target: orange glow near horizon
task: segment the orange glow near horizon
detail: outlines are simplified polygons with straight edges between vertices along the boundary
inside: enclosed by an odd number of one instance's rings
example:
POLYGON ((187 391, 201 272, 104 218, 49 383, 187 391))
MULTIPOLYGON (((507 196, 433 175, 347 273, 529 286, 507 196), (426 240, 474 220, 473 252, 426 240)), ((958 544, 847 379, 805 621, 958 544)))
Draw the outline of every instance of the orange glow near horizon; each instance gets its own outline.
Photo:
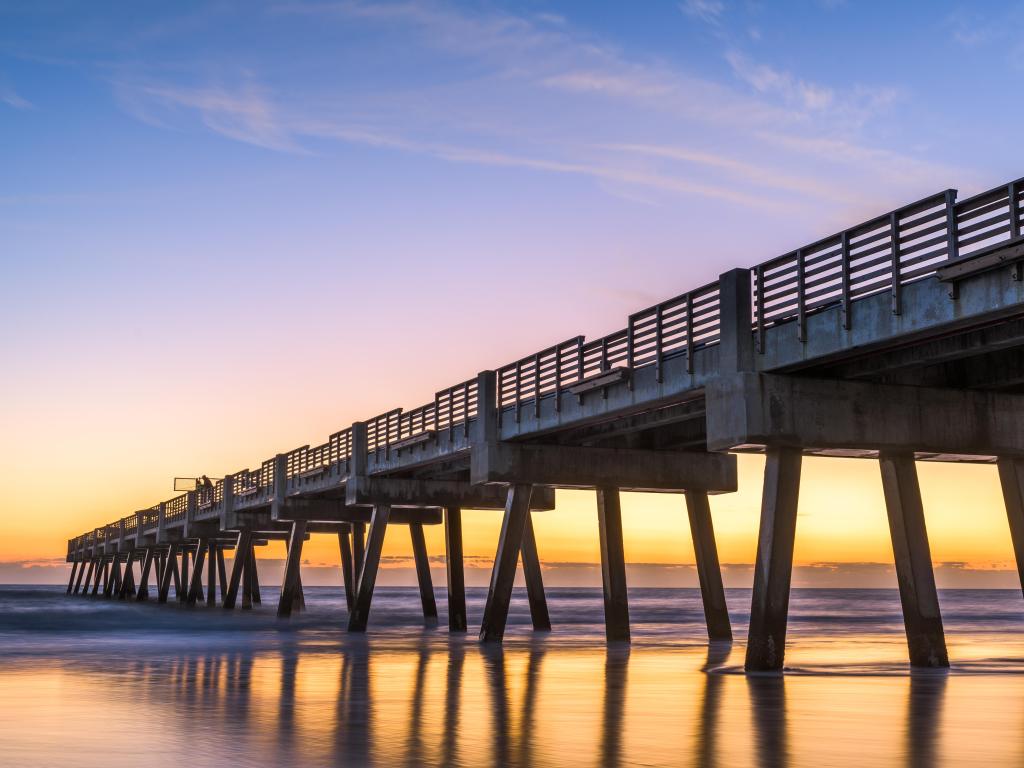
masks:
MULTIPOLYGON (((806 458, 803 466, 795 558, 796 565, 824 562, 847 563, 891 563, 892 556, 878 467, 874 460, 806 458)), ((917 463, 934 562, 962 562, 978 568, 1013 568, 1013 554, 997 476, 994 466, 917 463)), ((33 510, 32 514, 6 515, 0 560, 43 560, 62 557, 69 536, 163 497, 157 488, 146 488, 145 477, 126 477, 124 482, 100 488, 103 478, 84 476, 57 486, 43 499, 16 487, 12 509, 33 510), (40 514, 46 514, 49 524, 38 526, 40 514)), ((694 558, 682 494, 625 494, 623 500, 626 557, 629 563, 691 564, 694 558)), ((595 495, 587 491, 558 491, 555 511, 535 514, 535 524, 541 556, 546 563, 599 563, 595 495)), ((721 563, 750 564, 755 558, 764 459, 759 456, 739 455, 739 492, 713 496, 711 502, 721 563)), ((500 512, 467 510, 463 516, 466 557, 493 558, 501 517, 500 512)), ((304 550, 304 559, 313 565, 338 563, 338 550, 333 537, 313 536, 304 550)), ((384 555, 403 557, 412 554, 408 538, 397 530, 386 538, 384 555)), ((433 556, 444 553, 443 528, 435 525, 427 529, 428 550, 433 556)), ((275 546, 267 555, 282 557, 275 546)))

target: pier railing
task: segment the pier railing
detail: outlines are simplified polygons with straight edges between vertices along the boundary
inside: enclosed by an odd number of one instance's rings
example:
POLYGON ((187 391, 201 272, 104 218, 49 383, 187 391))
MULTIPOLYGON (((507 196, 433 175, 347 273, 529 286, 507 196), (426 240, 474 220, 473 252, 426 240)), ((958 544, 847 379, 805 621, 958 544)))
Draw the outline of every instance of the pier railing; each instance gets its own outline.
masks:
MULTIPOLYGON (((758 349, 764 353, 766 329, 794 322, 799 340, 807 339, 807 317, 838 306, 843 328, 851 329, 853 302, 888 291, 894 314, 902 312, 902 292, 905 285, 930 277, 942 265, 1024 237, 1024 177, 958 202, 955 190, 947 189, 752 267, 751 316, 758 349)), ((694 351, 719 342, 721 325, 719 284, 714 282, 631 314, 625 328, 589 342, 579 335, 498 368, 496 404, 499 420, 512 417, 518 422, 526 408, 539 415, 542 401, 550 397, 557 412, 567 391, 579 383, 621 368, 628 372, 653 365, 657 381, 662 381, 664 360, 685 355, 688 373, 694 370, 694 351)), ((367 421, 368 451, 385 453, 447 430, 450 438, 460 430, 466 435, 479 410, 475 378, 437 392, 432 402, 407 411, 397 407, 367 421)), ((323 445, 298 447, 286 455, 288 478, 311 474, 339 464, 348 470, 353 445, 350 428, 333 433, 323 445)), ((275 458, 264 460, 258 470, 242 470, 233 475, 235 495, 270 493, 274 485, 275 458)), ((223 502, 223 480, 210 489, 198 489, 197 505, 208 510, 223 502)), ((186 516, 187 495, 167 501, 164 520, 177 522, 186 516)), ((69 550, 82 549, 91 533, 69 540, 69 550)), ((134 533, 138 519, 134 514, 123 519, 125 532, 134 533)))

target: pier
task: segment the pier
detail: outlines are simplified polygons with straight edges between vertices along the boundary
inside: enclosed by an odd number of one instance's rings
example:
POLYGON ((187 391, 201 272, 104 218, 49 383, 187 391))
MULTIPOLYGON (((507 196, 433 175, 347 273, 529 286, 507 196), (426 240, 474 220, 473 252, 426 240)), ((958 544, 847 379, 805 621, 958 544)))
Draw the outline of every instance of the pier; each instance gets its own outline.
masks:
POLYGON ((317 446, 302 446, 77 536, 68 542, 69 593, 161 602, 175 601, 245 609, 261 600, 255 549, 274 539, 286 541, 287 555, 277 611, 283 618, 304 607, 300 562, 304 541, 313 534, 337 537, 351 632, 368 630, 384 534, 395 525, 409 530, 426 623, 438 620, 423 525, 445 526, 449 631, 467 632, 461 528, 462 510, 493 510, 503 515, 485 608, 479 623, 480 641, 498 644, 504 633, 517 565, 522 563, 535 631, 551 628, 531 514, 554 508, 554 488, 595 489, 608 642, 627 643, 630 632, 620 491, 675 492, 688 516, 710 640, 732 638, 707 496, 737 490, 736 452, 765 453, 766 461, 745 668, 751 672, 783 669, 802 457, 806 455, 862 458, 879 464, 912 667, 944 667, 949 665, 916 468, 916 461, 996 463, 1017 563, 1024 585, 1024 178, 966 199, 945 190, 750 268, 733 269, 707 284, 630 315, 623 329, 597 340, 576 336, 437 392, 428 403, 408 410, 398 408, 338 430, 317 446))

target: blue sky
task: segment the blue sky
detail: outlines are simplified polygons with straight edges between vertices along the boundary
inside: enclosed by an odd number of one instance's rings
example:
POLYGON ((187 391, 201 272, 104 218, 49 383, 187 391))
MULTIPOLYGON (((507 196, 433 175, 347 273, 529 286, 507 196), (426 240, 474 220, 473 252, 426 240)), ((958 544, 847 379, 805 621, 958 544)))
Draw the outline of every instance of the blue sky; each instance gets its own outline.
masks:
MULTIPOLYGON (((174 3, 0 2, 0 356, 11 362, 0 382, 0 466, 29 481, 62 466, 74 516, 89 525, 165 496, 172 475, 231 471, 394 407, 420 405, 439 389, 579 333, 596 336, 622 327, 631 312, 948 186, 969 194, 1022 175, 1020 86, 1024 76, 1024 5, 989 3, 742 2, 688 0, 626 3, 174 3)), ((6 532, 34 557, 46 548, 19 529, 6 532)), ((18 502, 42 513, 42 501, 26 496, 18 502)))

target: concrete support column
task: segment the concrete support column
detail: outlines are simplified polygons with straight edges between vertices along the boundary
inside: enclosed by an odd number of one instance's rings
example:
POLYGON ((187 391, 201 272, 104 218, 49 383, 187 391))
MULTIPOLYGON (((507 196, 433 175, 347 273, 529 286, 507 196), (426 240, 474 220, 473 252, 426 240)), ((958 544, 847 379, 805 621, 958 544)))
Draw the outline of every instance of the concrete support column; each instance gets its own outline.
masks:
POLYGON ((619 492, 617 488, 597 488, 597 502, 606 634, 608 642, 630 642, 630 626, 619 492))
POLYGON ((685 495, 690 527, 709 640, 732 640, 732 634, 714 533, 707 493, 702 491, 687 491, 685 495))
POLYGON ((369 532, 366 542, 363 564, 361 569, 356 592, 355 603, 349 617, 348 631, 363 632, 366 628, 384 539, 391 511, 390 504, 374 505, 369 532))
POLYGON ((532 486, 528 484, 513 484, 509 486, 506 505, 479 637, 482 642, 501 642, 504 634, 519 554, 530 515, 529 506, 532 486))
POLYGON ((190 582, 189 577, 190 573, 189 566, 189 555, 190 551, 187 545, 181 547, 181 568, 180 572, 181 584, 181 590, 176 592, 177 598, 180 603, 186 601, 190 592, 190 582))
MULTIPOLYGON (((261 604, 261 596, 257 560, 255 552, 255 545, 251 549, 250 561, 251 569, 251 600, 253 604, 261 604)), ((249 568, 247 568, 245 578, 248 578, 248 574, 249 568)), ((243 602, 243 608, 246 607, 243 602)))
POLYGON ((745 665, 746 671, 781 671, 783 667, 791 580, 802 453, 798 448, 770 448, 767 452, 759 533, 745 665))
POLYGON ((219 548, 218 544, 211 540, 207 545, 207 584, 206 601, 208 607, 215 607, 216 603, 217 577, 217 559, 219 548))
POLYGON ((460 507, 445 507, 444 512, 445 538, 446 548, 447 598, 449 622, 449 630, 455 632, 465 632, 468 626, 466 606, 461 511, 460 507))
POLYGON ((534 529, 532 522, 532 516, 528 511, 520 552, 527 592, 528 600, 534 631, 550 631, 551 626, 544 587, 541 567, 534 529))
POLYGON ((254 599, 254 587, 256 576, 255 554, 254 553, 255 547, 250 540, 245 552, 239 554, 242 570, 242 601, 241 606, 242 610, 252 610, 254 599))
POLYGON ((218 544, 216 549, 217 553, 217 572, 220 590, 222 605, 226 594, 228 583, 226 573, 226 566, 224 554, 224 545, 218 544))
POLYGON ((429 625, 436 625, 438 617, 436 599, 434 594, 424 533, 422 524, 418 522, 410 522, 409 528, 424 618, 425 622, 429 625))
POLYGON ((287 554, 277 614, 282 619, 290 616, 298 598, 301 557, 307 523, 303 520, 292 521, 289 538, 287 554))
POLYGON ((893 547, 911 666, 941 668, 949 666, 923 511, 923 507, 913 453, 883 453, 879 458, 890 530, 893 547))
POLYGON ((999 458, 997 464, 1000 481, 1009 524, 1010 533, 1022 589, 1024 591, 1024 459, 1016 458, 999 458))
POLYGON ((235 608, 240 581, 248 559, 248 551, 251 544, 251 532, 243 529, 239 534, 236 545, 230 576, 227 587, 222 599, 222 605, 224 609, 231 610, 235 608))
POLYGON ((345 593, 347 610, 351 612, 353 607, 355 594, 354 590, 356 579, 354 568, 350 531, 339 531, 338 536, 343 586, 345 593))

